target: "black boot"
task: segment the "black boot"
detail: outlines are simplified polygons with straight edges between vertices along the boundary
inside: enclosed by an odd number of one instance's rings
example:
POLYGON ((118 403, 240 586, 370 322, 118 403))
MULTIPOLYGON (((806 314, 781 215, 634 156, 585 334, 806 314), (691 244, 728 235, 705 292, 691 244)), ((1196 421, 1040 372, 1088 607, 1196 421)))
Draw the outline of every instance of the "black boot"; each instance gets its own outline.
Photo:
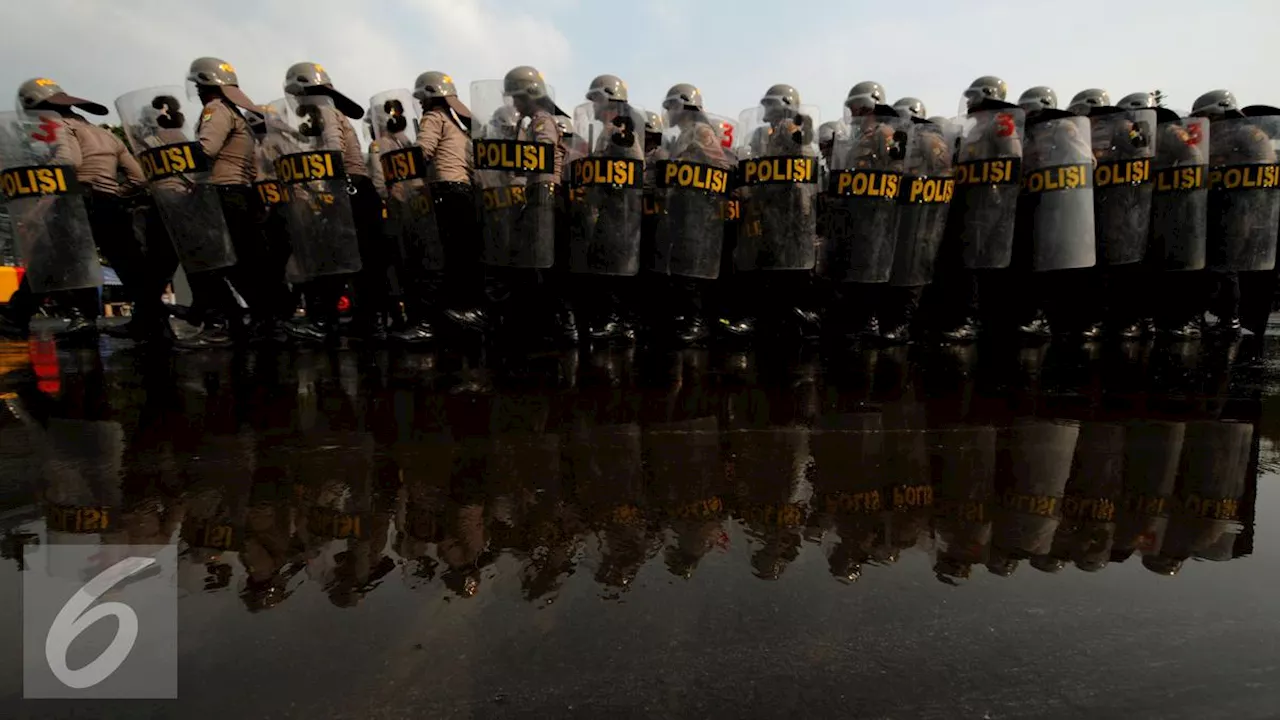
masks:
POLYGON ((606 343, 627 344, 634 342, 635 336, 634 329, 616 313, 612 312, 588 325, 588 336, 592 342, 606 343))
POLYGON ((1017 333, 1028 338, 1037 339, 1045 339, 1052 336, 1052 329, 1048 319, 1042 311, 1037 311, 1035 315, 1032 319, 1016 328, 1017 333))
POLYGON ((547 338, 554 346, 576 346, 579 342, 579 335, 575 315, 572 310, 562 308, 556 312, 547 338))
POLYGON ((460 310, 448 309, 443 312, 444 316, 448 321, 462 330, 481 334, 491 331, 491 326, 488 314, 481 308, 469 308, 460 310))
POLYGON ((412 346, 420 346, 427 345, 433 342, 435 338, 434 330, 430 324, 425 322, 421 322, 401 331, 390 334, 390 339, 393 343, 398 344, 412 346))
POLYGON ((55 332, 55 337, 59 340, 66 342, 91 342, 97 338, 98 330, 95 322, 85 317, 78 309, 73 307, 67 311, 68 323, 66 327, 59 331, 55 332))
POLYGON ((1201 337, 1202 333, 1201 324, 1198 319, 1191 319, 1181 324, 1174 322, 1166 324, 1163 323, 1157 326, 1156 331, 1160 335, 1177 339, 1189 339, 1201 337))
POLYGON ((958 344, 971 343, 977 340, 979 336, 979 328, 975 320, 971 318, 965 318, 958 324, 938 332, 938 338, 941 342, 951 344, 958 344))
POLYGON ((680 316, 673 319, 674 338, 678 344, 685 346, 698 346, 704 343, 710 334, 703 319, 698 316, 680 316))
POLYGON ((723 316, 716 324, 716 333, 732 343, 749 344, 754 337, 756 332, 757 322, 755 318, 749 317, 728 318, 723 316))
POLYGON ((329 321, 313 318, 296 318, 284 324, 283 330, 290 339, 305 344, 337 344, 338 336, 334 327, 329 321))
POLYGON ((191 350, 214 349, 227 348, 234 345, 234 337, 225 321, 210 321, 205 324, 201 331, 189 337, 178 339, 174 344, 179 348, 191 350))

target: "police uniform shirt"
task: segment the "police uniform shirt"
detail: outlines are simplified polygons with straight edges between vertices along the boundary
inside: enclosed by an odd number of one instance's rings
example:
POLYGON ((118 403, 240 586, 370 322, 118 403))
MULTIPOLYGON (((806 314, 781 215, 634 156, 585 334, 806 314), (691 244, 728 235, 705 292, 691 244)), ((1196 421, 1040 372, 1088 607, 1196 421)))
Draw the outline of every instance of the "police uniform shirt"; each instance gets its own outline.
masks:
POLYGON ((645 157, 644 176, 644 189, 650 191, 656 189, 656 181, 657 163, 668 159, 668 155, 665 149, 661 147, 657 147, 647 153, 645 157))
POLYGON ((365 161, 364 154, 354 130, 345 115, 332 106, 323 106, 321 110, 324 124, 323 134, 326 149, 340 151, 343 159, 344 170, 349 177, 368 177, 369 173, 365 161))
POLYGON ((250 185, 256 175, 255 158, 255 141, 247 121, 226 101, 220 98, 213 98, 206 104, 197 127, 197 135, 203 151, 212 163, 210 183, 221 185, 250 185))
POLYGON ((564 167, 565 151, 561 144, 561 132, 551 113, 545 110, 540 109, 532 116, 528 127, 520 131, 520 139, 524 141, 548 144, 554 146, 554 166, 551 175, 540 174, 529 176, 529 184, 546 183, 553 183, 558 179, 563 177, 564 167))
POLYGON ((63 118, 62 123, 66 131, 56 149, 56 156, 59 161, 75 167, 78 181, 96 191, 119 196, 123 191, 142 187, 147 182, 138 162, 128 151, 123 142, 110 131, 96 126, 77 116, 63 118), (123 188, 118 180, 117 170, 123 170, 126 181, 123 188))
POLYGON ((449 182, 470 184, 473 164, 471 140, 465 132, 456 124, 448 111, 440 108, 432 108, 422 119, 416 141, 430 167, 429 182, 449 182))

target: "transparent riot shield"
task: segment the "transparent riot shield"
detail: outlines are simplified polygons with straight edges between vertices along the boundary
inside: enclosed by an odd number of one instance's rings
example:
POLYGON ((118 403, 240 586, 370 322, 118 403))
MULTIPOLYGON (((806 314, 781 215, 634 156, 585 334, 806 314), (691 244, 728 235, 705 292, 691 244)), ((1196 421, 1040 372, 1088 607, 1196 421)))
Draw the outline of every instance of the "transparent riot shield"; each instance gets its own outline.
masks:
POLYGON ((815 265, 817 221, 817 198, 820 191, 817 128, 821 124, 818 108, 806 105, 795 109, 757 107, 741 112, 736 149, 740 187, 737 192, 742 214, 734 257, 735 267, 741 271, 764 269, 812 269, 815 265))
POLYGON ((390 233, 397 238, 403 260, 425 270, 439 270, 445 266, 445 253, 438 227, 429 183, 427 162, 416 140, 420 122, 419 104, 405 88, 382 92, 370 98, 370 117, 379 168, 384 183, 390 233))
POLYGON ((667 115, 671 123, 664 132, 664 151, 667 157, 655 165, 656 203, 660 210, 656 222, 654 248, 650 266, 655 272, 689 278, 714 279, 719 276, 726 220, 731 210, 729 195, 734 165, 733 156, 725 143, 733 135, 732 124, 726 120, 698 111, 681 110, 667 115))
POLYGON ((1097 164, 1094 170, 1094 210, 1098 265, 1116 265, 1140 262, 1144 258, 1150 230, 1151 207, 1154 190, 1151 168, 1156 146, 1156 114, 1154 110, 1116 110, 1107 114, 1096 111, 1090 116, 1093 152, 1097 164))
POLYGON ((1048 271, 1092 267, 1096 259, 1093 206, 1093 174, 1094 166, 1089 119, 1064 112, 1046 111, 1027 124, 1024 157, 1023 195, 1019 211, 1030 240, 1030 266, 1033 271, 1048 271))
POLYGON ((1210 268, 1229 271, 1247 271, 1270 270, 1275 267, 1277 235, 1280 224, 1280 167, 1277 163, 1276 143, 1280 140, 1280 115, 1218 120, 1211 124, 1210 150, 1207 263, 1210 268))
POLYGON ((120 96, 115 103, 126 137, 148 180, 152 196, 184 270, 193 273, 221 269, 235 264, 236 257, 226 224, 218 191, 210 182, 211 162, 205 155, 198 140, 198 126, 203 109, 198 102, 186 100, 182 86, 163 86, 139 90, 120 96))
POLYGON ((555 255, 556 184, 559 180, 555 166, 557 146, 533 141, 532 117, 521 115, 503 94, 502 81, 473 81, 470 107, 475 119, 472 128, 476 177, 483 239, 480 257, 484 263, 495 266, 521 268, 547 268, 553 266, 555 255))
POLYGON ((97 287, 102 285, 102 271, 87 214, 82 188, 77 181, 75 167, 69 154, 61 143, 68 131, 58 117, 6 112, 0 114, 0 179, 18 256, 25 268, 25 277, 34 293, 97 287))
POLYGON ((893 286, 916 287, 930 284, 933 280, 935 260, 944 235, 955 187, 953 172, 954 149, 958 134, 958 127, 928 122, 912 123, 904 166, 904 173, 898 198, 899 210, 897 240, 890 281, 893 286))
POLYGON ((835 141, 832 160, 833 169, 828 187, 829 227, 824 249, 823 273, 837 282, 882 283, 889 280, 895 251, 900 189, 905 159, 908 153, 910 121, 895 114, 852 116, 845 130, 835 141))
POLYGON ((1204 269, 1206 261, 1209 150, 1211 133, 1208 118, 1172 118, 1160 122, 1157 130, 1150 244, 1146 261, 1155 269, 1173 271, 1204 269))
POLYGON ((955 218, 963 248, 964 267, 975 269, 995 269, 1007 267, 1011 261, 1022 170, 1024 114, 1020 108, 1010 106, 971 113, 962 120, 954 174, 956 190, 953 200, 955 218))
POLYGON ((269 138, 279 145, 280 154, 275 161, 276 176, 288 196, 284 208, 292 244, 293 258, 301 275, 308 280, 325 276, 358 272, 362 268, 341 150, 339 124, 347 121, 326 97, 306 97, 288 96, 277 121, 268 127, 269 138))
POLYGON ((602 275, 636 275, 639 269, 641 228, 644 209, 644 116, 642 111, 624 102, 592 103, 588 102, 575 109, 574 124, 583 156, 572 161, 571 166, 569 268, 571 272, 602 275))

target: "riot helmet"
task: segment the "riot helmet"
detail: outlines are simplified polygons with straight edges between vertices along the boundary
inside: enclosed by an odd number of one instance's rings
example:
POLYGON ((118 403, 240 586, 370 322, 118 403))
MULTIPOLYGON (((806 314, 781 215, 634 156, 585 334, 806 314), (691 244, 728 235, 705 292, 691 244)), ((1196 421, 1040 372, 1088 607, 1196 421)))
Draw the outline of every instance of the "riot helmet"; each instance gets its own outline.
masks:
POLYGON ((645 132, 649 134, 654 134, 661 135, 665 128, 662 117, 657 113, 650 111, 645 111, 645 132))
POLYGON ((77 107, 92 115, 105 115, 109 112, 106 107, 88 100, 67 94, 55 81, 45 78, 35 78, 20 84, 17 95, 17 104, 19 111, 30 111, 46 108, 62 110, 72 107, 77 107))
POLYGON ((293 65, 287 70, 283 86, 286 94, 297 96, 323 96, 331 98, 338 110, 348 117, 354 119, 362 119, 365 109, 335 89, 329 75, 321 64, 309 62, 300 62, 293 65))
POLYGON ((620 77, 610 74, 602 74, 593 80, 586 94, 586 99, 598 105, 611 101, 628 102, 628 93, 626 84, 620 77))
POLYGON ((563 115, 556 115, 555 120, 556 124, 560 131, 562 138, 571 138, 575 136, 575 129, 571 118, 563 115))
POLYGON ((922 120, 926 119, 927 115, 926 105, 919 99, 912 97, 903 97, 894 103, 893 106, 904 118, 916 118, 922 120))
POLYGON ((1110 97, 1106 90, 1098 88, 1090 88, 1077 93, 1071 100, 1068 111, 1078 115, 1087 116, 1093 108, 1110 106, 1110 97))
POLYGON ((1197 98, 1192 107, 1190 115, 1196 117, 1206 117, 1211 119, 1219 119, 1229 114, 1239 112, 1239 106, 1231 90, 1217 89, 1204 94, 1197 98))
POLYGON ((515 139, 519 131, 520 113, 512 106, 504 105, 494 112, 489 121, 486 136, 491 139, 515 139))
POLYGON ((212 57, 203 57, 195 60, 190 65, 187 80, 196 87, 203 102, 208 92, 215 91, 237 106, 256 113, 258 108, 239 87, 237 74, 231 65, 220 59, 212 57))
POLYGON ((1058 99, 1056 93, 1052 88, 1045 86, 1035 86, 1025 91, 1019 96, 1018 104, 1028 116, 1048 109, 1058 109, 1058 99))
POLYGON ((886 93, 884 87, 877 82, 871 81, 864 81, 858 83, 851 88, 843 105, 856 115, 870 114, 879 105, 883 105, 886 101, 886 93))
POLYGON ((522 114, 531 116, 539 109, 544 109, 555 115, 566 115, 555 103, 551 96, 551 91, 542 73, 530 66, 518 66, 507 73, 503 81, 503 91, 505 96, 511 98, 517 110, 522 114))
POLYGON ((415 81, 413 93, 414 97, 419 100, 425 110, 433 105, 442 103, 454 112, 466 128, 470 128, 471 118, 471 111, 461 100, 458 96, 455 84, 451 76, 439 71, 427 71, 420 74, 415 81))
POLYGON ((1139 92, 1124 96, 1117 104, 1118 107, 1129 110, 1152 109, 1157 108, 1157 102, 1154 93, 1146 92, 1139 92))
POLYGON ((775 84, 769 88, 759 102, 764 109, 764 118, 766 122, 776 122, 787 117, 793 116, 797 113, 801 102, 799 93, 793 86, 784 84, 775 84))
POLYGON ((696 86, 686 83, 680 83, 671 87, 668 91, 662 105, 666 113, 666 125, 671 126, 678 125, 688 112, 698 113, 703 110, 703 101, 702 94, 696 86))
POLYGON ((966 111, 971 111, 978 105, 984 101, 990 100, 1005 101, 1008 93, 1007 83, 1002 79, 996 76, 983 76, 974 80, 964 92, 966 111))

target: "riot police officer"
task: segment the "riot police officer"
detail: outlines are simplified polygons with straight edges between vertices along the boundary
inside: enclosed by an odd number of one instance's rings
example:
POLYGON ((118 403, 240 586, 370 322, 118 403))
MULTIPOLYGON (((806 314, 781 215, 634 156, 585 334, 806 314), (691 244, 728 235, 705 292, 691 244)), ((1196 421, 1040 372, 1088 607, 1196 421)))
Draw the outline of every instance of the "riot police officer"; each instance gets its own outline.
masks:
MULTIPOLYGON (((364 108, 336 90, 324 66, 311 62, 300 62, 291 66, 286 72, 283 84, 286 95, 296 97, 324 97, 332 101, 332 105, 318 105, 324 146, 340 153, 359 249, 360 271, 350 278, 355 291, 353 301, 352 338, 377 343, 386 339, 386 323, 389 307, 388 258, 382 233, 382 202, 370 177, 363 148, 347 118, 358 120, 364 116, 364 108)), ((310 279, 305 291, 307 317, 286 325, 286 332, 298 341, 314 343, 334 342, 338 332, 338 304, 348 277, 342 273, 310 279)))
POLYGON ((1280 109, 1264 106, 1238 107, 1234 96, 1229 90, 1215 90, 1200 96, 1193 105, 1192 116, 1208 118, 1210 122, 1210 160, 1206 258, 1210 282, 1207 309, 1217 318, 1208 330, 1230 336, 1240 332, 1242 296, 1249 298, 1251 332, 1263 331, 1272 302, 1271 272, 1274 268, 1280 208, 1280 190, 1265 179, 1261 166, 1274 165, 1277 159, 1276 142, 1280 137, 1280 109))
POLYGON ((482 230, 484 238, 482 257, 486 267, 486 292, 498 310, 505 338, 570 345, 578 343, 577 323, 549 271, 555 263, 557 226, 563 214, 561 191, 566 153, 556 115, 566 115, 555 103, 544 76, 532 66, 519 66, 508 72, 495 90, 501 97, 488 98, 492 107, 479 104, 478 96, 485 96, 486 82, 472 84, 472 100, 475 111, 489 117, 490 129, 473 128, 473 138, 484 141, 489 130, 494 130, 494 141, 523 143, 534 146, 540 163, 534 168, 490 164, 477 154, 476 167, 484 193, 482 230), (501 102, 508 98, 516 114, 512 115, 501 102))
POLYGON ((747 339, 760 321, 762 330, 775 337, 816 335, 817 315, 810 310, 811 272, 815 263, 819 169, 815 130, 817 109, 802 104, 799 92, 792 85, 776 84, 767 89, 758 105, 743 112, 740 125, 742 141, 737 148, 740 187, 736 190, 742 211, 733 257, 733 278, 719 284, 732 286, 721 325, 737 339, 747 339), (775 173, 773 168, 787 168, 775 173))
MULTIPOLYGON (((473 165, 472 146, 469 136, 472 120, 471 111, 459 98, 453 79, 445 73, 428 70, 415 80, 413 95, 421 103, 423 114, 415 142, 430 170, 428 180, 436 224, 445 257, 445 271, 425 270, 420 274, 406 273, 416 279, 406 293, 411 327, 392 336, 394 340, 408 345, 429 342, 433 336, 429 313, 438 311, 453 325, 467 331, 481 333, 488 329, 488 319, 481 302, 482 274, 480 270, 471 171, 473 165)), ((406 264, 422 264, 423 258, 406 259, 406 264)))
POLYGON ((914 98, 902 98, 894 107, 912 122, 899 198, 899 211, 896 246, 888 288, 884 293, 879 311, 882 338, 887 342, 900 344, 910 342, 919 304, 925 288, 932 282, 937 254, 945 231, 951 199, 954 193, 953 158, 957 128, 945 118, 927 119, 925 104, 914 98))
POLYGON ((691 345, 703 342, 709 334, 704 317, 703 299, 710 281, 719 277, 725 233, 727 209, 731 207, 727 182, 735 160, 725 147, 703 106, 702 94, 694 85, 681 83, 670 87, 663 102, 669 143, 665 168, 658 176, 658 200, 661 210, 657 216, 654 249, 648 264, 651 270, 667 278, 667 287, 653 323, 667 338, 681 344, 691 345), (704 170, 690 165, 710 166, 704 170))
MULTIPOLYGON (((139 340, 171 338, 167 317, 143 252, 133 233, 132 218, 125 197, 142 193, 146 182, 139 164, 114 134, 83 119, 74 109, 97 115, 107 115, 107 109, 100 104, 69 95, 53 80, 42 78, 25 81, 18 89, 18 107, 23 114, 48 113, 59 117, 40 126, 46 142, 54 147, 57 162, 73 166, 78 183, 86 190, 84 202, 93 241, 120 278, 135 310, 132 336, 139 340)), ((94 335, 99 304, 97 287, 81 287, 65 291, 69 324, 59 335, 71 339, 94 335)), ((24 337, 37 303, 31 289, 31 280, 25 275, 0 317, 0 333, 24 337)), ((50 237, 67 251, 72 238, 50 237)), ((96 271, 97 256, 85 258, 96 271)), ((66 268, 52 268, 58 274, 69 274, 66 268)))
POLYGON ((964 164, 971 170, 957 174, 954 198, 951 204, 944 239, 937 255, 934 282, 927 291, 924 305, 929 309, 930 323, 941 341, 952 343, 972 342, 979 334, 979 310, 992 322, 1007 303, 1002 281, 1011 256, 1019 180, 1011 168, 1021 160, 1024 110, 1006 101, 1008 85, 997 76, 982 76, 973 81, 963 94, 962 111, 966 116, 966 131, 958 146, 957 166, 964 164))
POLYGON ((586 102, 575 109, 576 138, 567 163, 571 176, 570 231, 561 238, 569 246, 566 264, 576 319, 585 326, 586 337, 595 342, 633 342, 636 333, 628 305, 640 263, 640 250, 644 212, 644 175, 641 168, 646 151, 641 136, 646 117, 630 104, 626 83, 619 76, 606 74, 594 78, 585 95, 586 102))
POLYGON ((823 322, 833 339, 845 338, 880 339, 881 331, 878 315, 891 273, 896 240, 897 201, 910 123, 886 103, 885 89, 878 82, 864 81, 852 86, 844 103, 850 122, 846 137, 837 140, 833 155, 833 174, 828 190, 831 222, 824 243, 823 272, 835 304, 827 309, 831 322, 823 322))
POLYGON ((259 332, 274 332, 273 301, 284 278, 268 275, 272 263, 257 220, 262 216, 261 203, 252 186, 257 174, 254 136, 242 111, 258 112, 257 106, 239 89, 237 75, 231 65, 217 58, 203 57, 191 62, 187 80, 194 84, 204 108, 197 130, 200 144, 212 167, 210 181, 217 189, 226 223, 237 261, 230 269, 193 273, 188 277, 193 295, 193 305, 208 309, 200 333, 178 341, 179 346, 191 349, 228 346, 240 335, 241 323, 239 306, 225 279, 229 278, 246 302, 259 332))

